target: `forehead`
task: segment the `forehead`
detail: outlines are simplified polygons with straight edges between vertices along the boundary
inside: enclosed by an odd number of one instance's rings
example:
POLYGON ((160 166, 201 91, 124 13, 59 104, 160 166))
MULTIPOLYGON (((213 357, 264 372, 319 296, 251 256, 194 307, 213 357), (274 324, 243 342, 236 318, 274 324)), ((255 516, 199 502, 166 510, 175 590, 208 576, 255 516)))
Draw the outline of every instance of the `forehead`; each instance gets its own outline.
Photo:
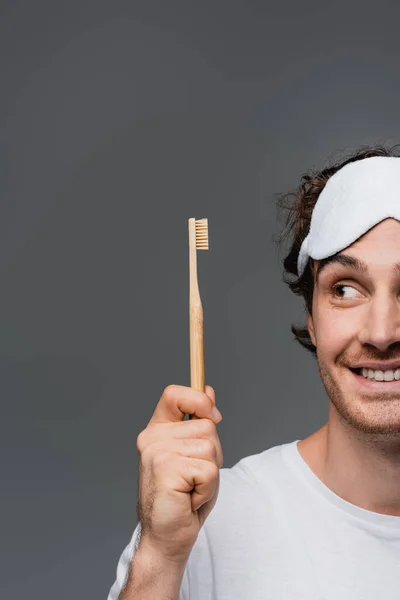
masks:
POLYGON ((400 222, 392 218, 388 218, 374 226, 353 243, 339 252, 329 257, 319 260, 314 260, 314 271, 317 278, 324 271, 331 271, 334 267, 339 268, 347 267, 363 273, 368 273, 370 269, 378 268, 381 272, 382 269, 388 270, 393 274, 398 274, 398 263, 400 259, 400 222))
POLYGON ((383 243, 381 242, 387 239, 397 239, 400 243, 400 222, 396 219, 390 217, 385 219, 379 223, 372 227, 352 244, 347 248, 356 248, 370 244, 383 243))

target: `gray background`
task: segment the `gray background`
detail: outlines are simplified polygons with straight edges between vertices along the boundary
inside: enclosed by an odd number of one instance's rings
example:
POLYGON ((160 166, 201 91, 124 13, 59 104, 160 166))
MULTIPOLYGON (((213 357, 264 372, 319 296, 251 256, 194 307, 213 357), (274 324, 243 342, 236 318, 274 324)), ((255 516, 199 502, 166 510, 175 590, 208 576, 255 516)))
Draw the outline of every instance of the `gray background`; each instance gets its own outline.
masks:
POLYGON ((209 218, 210 251, 198 253, 200 286, 205 318, 206 382, 214 386, 224 418, 218 428, 224 451, 225 467, 274 445, 305 437, 326 422, 327 402, 314 359, 291 339, 290 323, 303 321, 303 305, 282 282, 281 263, 272 238, 278 231, 275 194, 294 188, 307 168, 319 167, 364 143, 380 142, 389 145, 399 142, 399 9, 391 2, 320 2, 212 1, 18 1, 0 2, 0 216, 1 556, 0 597, 10 599, 105 599, 115 578, 116 562, 135 528, 137 489, 136 437, 146 425, 166 384, 189 385, 187 218, 209 218))

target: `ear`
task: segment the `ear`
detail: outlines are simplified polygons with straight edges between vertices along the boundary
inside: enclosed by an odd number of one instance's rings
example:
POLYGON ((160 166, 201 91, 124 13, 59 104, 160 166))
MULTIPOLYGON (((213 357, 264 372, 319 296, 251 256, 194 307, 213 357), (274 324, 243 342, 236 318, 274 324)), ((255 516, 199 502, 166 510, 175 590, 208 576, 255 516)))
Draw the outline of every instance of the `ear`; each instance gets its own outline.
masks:
POLYGON ((316 340, 315 336, 313 320, 312 317, 308 311, 307 316, 307 326, 309 334, 311 338, 312 343, 316 346, 316 340))

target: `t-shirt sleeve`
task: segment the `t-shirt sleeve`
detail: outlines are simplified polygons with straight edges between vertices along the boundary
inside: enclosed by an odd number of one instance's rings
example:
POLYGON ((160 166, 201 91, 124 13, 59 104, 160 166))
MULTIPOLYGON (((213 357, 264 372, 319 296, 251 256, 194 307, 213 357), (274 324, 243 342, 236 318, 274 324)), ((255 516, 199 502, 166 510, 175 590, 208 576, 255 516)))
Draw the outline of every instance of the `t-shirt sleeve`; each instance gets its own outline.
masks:
MULTIPOLYGON (((141 532, 141 522, 139 521, 134 531, 131 539, 129 543, 123 551, 118 562, 116 572, 116 579, 111 588, 108 595, 107 600, 118 600, 127 580, 131 562, 139 544, 141 532)), ((186 566, 182 581, 179 596, 179 600, 190 600, 189 592, 188 570, 186 566)))

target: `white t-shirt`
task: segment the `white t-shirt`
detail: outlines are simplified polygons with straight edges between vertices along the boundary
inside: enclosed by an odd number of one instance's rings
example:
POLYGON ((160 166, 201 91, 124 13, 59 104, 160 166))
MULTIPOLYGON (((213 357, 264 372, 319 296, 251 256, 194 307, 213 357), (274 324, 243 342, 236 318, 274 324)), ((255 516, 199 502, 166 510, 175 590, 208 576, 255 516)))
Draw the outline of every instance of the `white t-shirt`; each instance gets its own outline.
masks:
MULTIPOLYGON (((296 440, 244 458, 232 467, 220 469, 220 487, 217 502, 200 531, 187 563, 180 590, 179 600, 378 600, 400 600, 400 517, 380 514, 360 508, 339 497, 320 481, 300 455, 296 440)), ((117 567, 117 578, 110 591, 108 600, 117 600, 128 574, 129 566, 140 537, 140 521, 130 542, 122 554, 117 567)))

